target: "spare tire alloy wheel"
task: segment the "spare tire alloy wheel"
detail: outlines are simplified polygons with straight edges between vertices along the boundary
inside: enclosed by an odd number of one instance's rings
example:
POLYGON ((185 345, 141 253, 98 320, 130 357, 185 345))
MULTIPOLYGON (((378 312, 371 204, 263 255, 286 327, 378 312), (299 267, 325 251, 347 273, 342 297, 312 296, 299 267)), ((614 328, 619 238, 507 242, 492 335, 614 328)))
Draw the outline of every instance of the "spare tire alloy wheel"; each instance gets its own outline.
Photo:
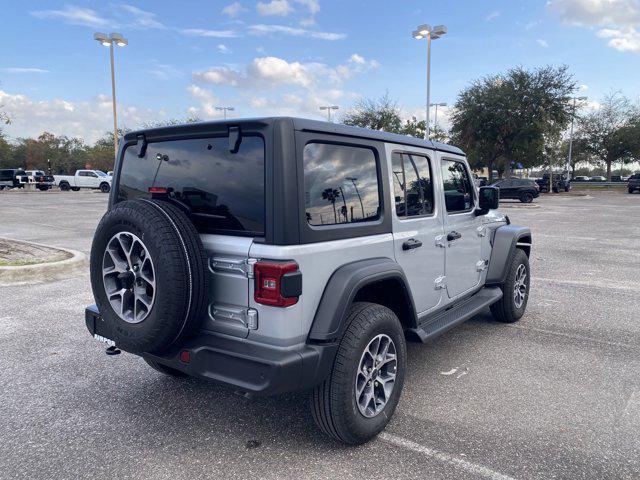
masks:
POLYGON ((397 363, 396 348, 392 339, 383 333, 373 338, 366 347, 361 357, 356 377, 356 386, 355 391, 356 401, 359 410, 362 415, 368 418, 374 417, 383 411, 393 391, 396 375, 397 363))
POLYGON ((140 238, 130 232, 119 232, 112 237, 105 250, 102 265, 102 273, 105 292, 113 310, 124 321, 130 323, 138 323, 143 321, 148 315, 154 304, 156 288, 155 281, 155 272, 152 259, 147 248, 140 238))

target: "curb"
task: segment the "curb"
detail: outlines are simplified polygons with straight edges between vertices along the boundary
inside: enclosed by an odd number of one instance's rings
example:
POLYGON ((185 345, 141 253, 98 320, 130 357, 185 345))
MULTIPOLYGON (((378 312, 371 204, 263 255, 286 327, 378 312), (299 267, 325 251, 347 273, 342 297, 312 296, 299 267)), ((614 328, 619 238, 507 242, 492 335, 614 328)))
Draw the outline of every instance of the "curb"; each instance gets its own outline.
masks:
POLYGON ((20 266, 0 266, 0 286, 6 286, 23 284, 40 283, 67 278, 75 274, 86 270, 86 255, 79 251, 19 240, 9 239, 18 242, 55 249, 69 253, 71 257, 60 261, 20 266))
POLYGON ((529 204, 524 204, 520 205, 515 203, 511 204, 500 204, 498 208, 498 210, 502 209, 503 208, 526 209, 535 209, 540 208, 540 205, 531 203, 529 204))

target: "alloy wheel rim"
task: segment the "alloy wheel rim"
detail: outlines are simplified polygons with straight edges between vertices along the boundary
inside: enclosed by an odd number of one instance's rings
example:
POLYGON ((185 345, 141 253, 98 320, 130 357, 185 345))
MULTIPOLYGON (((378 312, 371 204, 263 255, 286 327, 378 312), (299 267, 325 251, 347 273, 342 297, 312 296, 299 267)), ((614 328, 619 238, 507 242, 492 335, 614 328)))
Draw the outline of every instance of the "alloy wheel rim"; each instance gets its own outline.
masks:
POLYGON ((527 286, 526 282, 527 278, 527 272, 526 268, 524 264, 520 264, 517 269, 515 282, 513 294, 514 302, 517 309, 521 308, 524 303, 526 297, 527 291, 527 286))
POLYGON ((149 315, 154 303, 156 290, 155 273, 153 262, 148 250, 140 238, 130 232, 119 232, 110 239, 104 252, 102 268, 103 283, 106 295, 114 312, 123 320, 128 323, 140 323, 149 315))
POLYGON ((393 392, 397 371, 397 354, 394 342, 388 335, 379 334, 369 342, 361 357, 356 375, 355 386, 355 397, 360 413, 367 418, 376 417, 385 407, 393 392))

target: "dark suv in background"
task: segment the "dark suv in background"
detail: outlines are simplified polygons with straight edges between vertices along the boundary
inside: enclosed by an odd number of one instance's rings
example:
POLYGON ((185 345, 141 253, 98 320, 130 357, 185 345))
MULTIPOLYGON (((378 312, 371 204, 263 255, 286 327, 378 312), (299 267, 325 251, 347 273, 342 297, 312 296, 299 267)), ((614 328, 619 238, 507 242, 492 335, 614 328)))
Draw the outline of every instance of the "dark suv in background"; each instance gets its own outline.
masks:
POLYGON ((504 179, 493 183, 492 186, 500 188, 500 199, 517 199, 524 203, 531 203, 533 199, 538 197, 540 192, 539 188, 536 182, 528 179, 511 178, 509 179, 504 179))
POLYGON ((634 193, 636 190, 640 192, 640 173, 636 173, 636 174, 630 176, 628 182, 628 193, 634 193))

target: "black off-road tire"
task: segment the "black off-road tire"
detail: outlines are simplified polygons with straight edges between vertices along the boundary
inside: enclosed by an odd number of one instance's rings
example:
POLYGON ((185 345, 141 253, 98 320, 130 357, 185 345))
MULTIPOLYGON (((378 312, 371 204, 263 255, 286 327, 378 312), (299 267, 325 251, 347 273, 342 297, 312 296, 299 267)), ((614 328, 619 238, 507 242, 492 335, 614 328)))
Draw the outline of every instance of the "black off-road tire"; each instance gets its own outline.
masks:
POLYGON ((498 321, 506 323, 513 323, 519 321, 525 311, 529 297, 530 281, 530 273, 529 260, 526 254, 522 249, 516 248, 511 257, 505 282, 502 286, 503 296, 501 300, 490 306, 493 317, 498 321), (526 270, 526 293, 522 305, 518 307, 514 299, 514 292, 518 270, 522 264, 526 270))
POLYGON ((532 194, 527 192, 527 193, 522 194, 519 199, 522 203, 531 203, 533 200, 533 196, 532 194))
POLYGON ((71 187, 71 190, 75 192, 81 191, 80 190, 81 188, 79 187, 71 187))
POLYGON ((59 185, 59 189, 62 191, 66 192, 70 190, 70 186, 69 183, 65 182, 61 182, 59 185))
POLYGON ((150 367, 159 372, 165 375, 178 378, 184 378, 189 376, 185 373, 157 362, 148 358, 144 358, 144 360, 150 367))
POLYGON ((312 415, 319 428, 327 435, 340 442, 353 445, 365 443, 373 438, 383 430, 393 415, 402 391, 406 366, 406 345, 402 327, 395 313, 382 305, 365 302, 358 302, 353 304, 348 314, 346 330, 341 340, 331 372, 328 378, 313 390, 311 397, 312 415), (356 375, 363 352, 368 343, 379 334, 384 334, 391 338, 395 345, 397 359, 396 378, 393 390, 383 410, 374 417, 365 417, 360 411, 355 399, 356 375))
POLYGON ((111 189, 109 184, 106 182, 104 182, 100 184, 100 191, 103 193, 109 193, 110 189, 111 189))
POLYGON ((633 194, 634 193, 634 189, 630 188, 628 188, 628 192, 629 194, 633 194))
POLYGON ((208 276, 206 272, 207 257, 199 235, 194 225, 180 209, 165 201, 136 199, 118 203, 105 214, 97 227, 92 246, 91 257, 91 282, 96 303, 117 348, 134 353, 159 353, 168 347, 190 335, 206 313, 208 294, 208 276), (137 236, 145 245, 153 262, 155 278, 155 299, 146 317, 140 323, 130 323, 122 319, 114 310, 107 297, 102 272, 104 254, 108 243, 118 232, 128 232, 137 236))

